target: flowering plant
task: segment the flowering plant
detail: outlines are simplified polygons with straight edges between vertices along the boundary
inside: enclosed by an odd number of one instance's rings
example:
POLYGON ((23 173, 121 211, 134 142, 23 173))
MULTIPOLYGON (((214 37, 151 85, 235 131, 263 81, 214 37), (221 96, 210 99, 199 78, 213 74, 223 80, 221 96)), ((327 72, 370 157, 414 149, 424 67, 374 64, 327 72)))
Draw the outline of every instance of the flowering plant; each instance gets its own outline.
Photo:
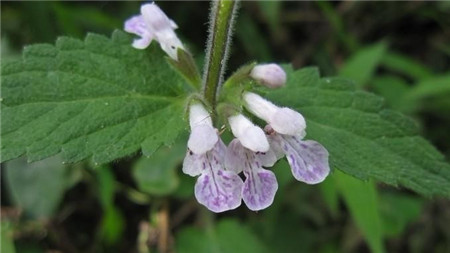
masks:
MULTIPOLYGON (((155 3, 143 3, 110 38, 90 32, 84 40, 62 36, 53 44, 38 44, 24 47, 22 58, 2 62, 1 77, 2 86, 1 161, 6 163, 8 179, 14 194, 47 178, 55 178, 43 194, 61 193, 57 196, 39 199, 19 198, 26 211, 40 218, 56 210, 64 192, 85 177, 94 181, 101 198, 101 205, 107 214, 102 222, 102 233, 112 237, 120 235, 108 231, 121 231, 120 222, 125 216, 115 208, 113 197, 117 189, 126 192, 127 197, 138 204, 151 205, 151 220, 161 235, 169 234, 167 217, 171 215, 169 206, 178 210, 177 204, 168 204, 168 194, 184 204, 177 215, 192 207, 200 212, 206 224, 214 212, 230 215, 244 203, 247 207, 239 209, 250 217, 264 216, 277 221, 282 219, 284 210, 279 208, 277 201, 289 202, 295 205, 301 202, 290 188, 311 190, 313 195, 321 193, 329 206, 338 213, 338 195, 342 198, 374 252, 383 252, 381 217, 378 213, 376 182, 408 189, 426 196, 450 196, 450 167, 441 154, 421 136, 413 120, 386 107, 382 98, 357 87, 363 78, 352 81, 345 77, 321 77, 316 67, 293 68, 290 64, 280 64, 269 61, 248 63, 234 71, 227 68, 233 32, 240 28, 235 26, 239 1, 212 1, 208 38, 203 70, 199 71, 198 51, 192 54, 188 40, 180 39, 185 27, 170 17, 155 3), (116 182, 111 168, 118 162, 131 167, 131 179, 125 178, 126 183, 116 182), (47 168, 47 174, 19 177, 12 168, 47 168), (47 208, 33 207, 40 202, 51 201, 47 208), (30 164, 21 161, 20 156, 26 157, 30 164), (90 169, 80 173, 78 167, 90 169), (196 200, 190 204, 192 194, 196 200), (278 215, 270 218, 273 211, 278 215), (109 228, 117 224, 116 230, 109 228)), ((151 234, 153 227, 143 225, 139 227, 140 234, 151 234)))
MULTIPOLYGON (((293 174, 296 179, 305 183, 314 184, 322 182, 329 173, 328 153, 324 147, 315 141, 301 141, 306 135, 306 122, 301 114, 289 108, 280 108, 256 94, 245 90, 252 88, 243 88, 233 101, 227 101, 226 95, 218 105, 228 109, 219 111, 218 118, 227 118, 229 126, 236 139, 231 142, 227 148, 218 135, 218 131, 214 128, 211 115, 205 107, 215 108, 216 100, 208 101, 203 97, 189 101, 189 118, 191 133, 188 142, 188 149, 183 165, 183 172, 194 177, 200 175, 195 186, 195 195, 198 201, 212 211, 219 212, 237 208, 241 203, 242 198, 250 209, 256 211, 266 208, 272 204, 278 186, 274 173, 262 167, 272 167, 277 160, 286 155, 293 174), (267 122, 266 133, 243 115, 243 105, 253 114, 267 122), (242 171, 246 177, 244 184, 238 174, 242 171)), ((142 37, 133 41, 133 47, 144 50, 151 42, 154 37, 161 47, 173 60, 178 61, 178 50, 185 51, 184 55, 189 55, 173 30, 178 26, 165 15, 159 7, 152 2, 141 7, 141 15, 135 16, 125 22, 125 30, 142 37)), ((286 80, 286 74, 280 66, 272 63, 252 66, 249 72, 238 72, 242 80, 228 83, 225 88, 230 89, 240 88, 235 86, 243 86, 246 81, 253 79, 255 84, 275 88, 284 87, 286 80)), ((210 85, 220 87, 221 83, 210 83, 204 82, 204 90, 210 85)), ((231 18, 227 26, 231 26, 233 11, 230 11, 231 18)), ((215 40, 214 31, 210 34, 211 40, 215 40)), ((205 73, 207 77, 212 74, 207 69, 205 73)), ((214 53, 215 48, 210 47, 209 52, 214 53)), ((190 66, 179 66, 184 69, 190 66)), ((220 94, 220 88, 216 92, 220 94)), ((236 5, 231 2, 227 4, 236 5)))

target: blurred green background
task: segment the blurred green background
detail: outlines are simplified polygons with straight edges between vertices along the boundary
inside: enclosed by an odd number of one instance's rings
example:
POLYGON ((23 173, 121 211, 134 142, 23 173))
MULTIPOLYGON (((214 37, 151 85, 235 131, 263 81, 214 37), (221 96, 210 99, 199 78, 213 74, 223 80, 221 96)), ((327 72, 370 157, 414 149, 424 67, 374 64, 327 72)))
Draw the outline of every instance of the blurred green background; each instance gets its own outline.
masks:
MULTIPOLYGON (((186 135, 170 148, 161 148, 152 158, 143 158, 138 154, 107 165, 95 166, 88 161, 76 164, 63 164, 57 156, 30 165, 22 158, 1 165, 1 252, 232 252, 450 252, 450 201, 445 199, 425 199, 410 191, 372 182, 361 182, 336 171, 322 184, 315 186, 294 182, 285 162, 280 161, 275 169, 280 186, 274 204, 262 212, 251 212, 243 205, 238 209, 218 215, 210 213, 193 199, 194 179, 181 173, 181 164, 185 150, 186 135)), ((227 74, 249 61, 291 63, 296 67, 318 66, 323 76, 339 75, 353 79, 361 88, 383 96, 387 106, 411 116, 421 128, 423 135, 449 158, 450 154, 450 2, 318 2, 244 1, 239 12, 227 74)), ((121 29, 124 21, 139 11, 140 2, 2 2, 1 7, 1 61, 19 57, 24 45, 35 43, 52 43, 61 35, 83 38, 88 31, 109 36, 114 29, 121 29)), ((209 2, 170 2, 157 3, 179 25, 178 34, 200 64, 203 60, 209 10, 209 2)))

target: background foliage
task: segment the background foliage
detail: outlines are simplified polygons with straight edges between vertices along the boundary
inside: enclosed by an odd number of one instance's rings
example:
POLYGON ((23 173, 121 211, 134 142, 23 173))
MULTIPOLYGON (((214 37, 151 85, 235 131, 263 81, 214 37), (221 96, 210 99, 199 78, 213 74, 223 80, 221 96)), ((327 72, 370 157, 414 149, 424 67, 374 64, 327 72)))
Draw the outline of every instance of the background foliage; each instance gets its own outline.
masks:
MULTIPOLYGON (((100 167, 91 161, 63 165, 59 156, 28 164, 21 158, 2 165, 2 252, 44 252, 48 250, 67 252, 146 252, 150 251, 205 252, 384 252, 446 252, 450 250, 450 201, 438 198, 426 199, 408 190, 395 188, 369 181, 365 183, 337 171, 321 185, 309 186, 292 181, 285 163, 281 162, 276 171, 280 186, 275 202, 269 209, 255 213, 242 208, 215 216, 193 201, 193 179, 180 173, 180 163, 184 154, 186 136, 181 136, 170 149, 161 148, 149 158, 136 154, 100 167)), ((252 60, 283 62, 292 62, 294 67, 319 66, 321 76, 337 75, 353 79, 360 89, 373 92, 384 97, 388 107, 409 114, 420 127, 420 134, 432 142, 449 160, 450 154, 450 41, 450 5, 446 2, 391 2, 382 3, 360 2, 242 2, 228 69, 232 70, 252 60)), ((138 11, 140 2, 98 2, 94 3, 72 2, 2 2, 2 61, 19 57, 23 45, 47 42, 53 44, 57 36, 64 35, 83 40, 87 32, 99 33, 109 37, 113 29, 121 28, 124 20, 138 11)), ((202 62, 207 29, 208 2, 162 2, 161 7, 180 26, 179 33, 197 59, 202 62)), ((426 186, 423 191, 433 192, 433 186, 426 186)), ((420 160, 422 149, 413 154, 420 160)))

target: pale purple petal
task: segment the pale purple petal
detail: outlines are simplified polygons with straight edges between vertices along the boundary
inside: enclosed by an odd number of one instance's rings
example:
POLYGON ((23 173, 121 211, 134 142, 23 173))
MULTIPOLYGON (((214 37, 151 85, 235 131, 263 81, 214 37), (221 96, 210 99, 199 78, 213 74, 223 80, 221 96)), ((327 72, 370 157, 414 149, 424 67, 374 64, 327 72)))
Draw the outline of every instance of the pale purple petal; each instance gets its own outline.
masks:
POLYGON ((227 170, 234 171, 235 173, 239 173, 243 170, 244 166, 245 156, 245 150, 243 146, 240 143, 238 139, 233 139, 228 146, 226 153, 225 162, 225 166, 227 170))
POLYGON ((243 200, 250 209, 255 211, 263 209, 271 205, 278 187, 275 175, 271 171, 263 169, 262 166, 272 166, 277 160, 275 155, 271 150, 265 153, 259 152, 254 152, 244 147, 238 139, 234 139, 228 146, 225 162, 227 169, 232 169, 239 172, 243 170, 246 178, 242 192, 243 200))
POLYGON ((202 171, 206 168, 206 164, 207 164, 205 155, 198 155, 193 153, 192 151, 188 150, 184 159, 183 163, 182 172, 186 174, 192 176, 196 176, 200 175, 202 171))
POLYGON ((143 17, 143 19, 147 26, 153 31, 173 30, 174 22, 168 18, 166 14, 154 3, 149 3, 141 6, 141 13, 143 17))
POLYGON ((124 30, 130 33, 136 34, 137 35, 141 37, 140 39, 134 39, 132 46, 138 49, 143 49, 147 47, 151 42, 154 38, 155 36, 148 28, 142 16, 143 15, 137 15, 132 17, 125 22, 124 26, 124 30))
POLYGON ((276 178, 273 172, 268 170, 255 168, 253 168, 244 171, 246 178, 242 192, 242 197, 245 203, 250 210, 256 211, 264 209, 271 205, 273 202, 278 186, 276 178))
POLYGON ((326 178, 330 171, 328 160, 328 152, 322 145, 317 142, 310 140, 306 141, 302 141, 297 137, 293 136, 281 135, 276 134, 273 139, 275 143, 281 147, 287 158, 294 176, 298 180, 310 184, 316 184, 321 182, 326 178))
POLYGON ((257 152, 256 155, 261 164, 261 166, 268 167, 272 167, 276 162, 279 158, 278 158, 273 150, 269 150, 266 152, 257 152))
MULTIPOLYGON (((280 159, 284 157, 285 155, 282 145, 283 139, 280 138, 278 134, 270 133, 267 137, 268 140, 270 145, 270 149, 275 155, 277 159, 280 159)), ((265 131, 268 127, 271 129, 273 129, 269 126, 270 125, 266 126, 265 131)))
POLYGON ((242 197, 241 193, 243 185, 242 179, 238 175, 233 172, 220 169, 216 170, 212 167, 207 168, 208 173, 203 173, 198 179, 195 186, 195 196, 198 202, 206 207, 210 210, 216 213, 234 209, 240 206, 242 197))

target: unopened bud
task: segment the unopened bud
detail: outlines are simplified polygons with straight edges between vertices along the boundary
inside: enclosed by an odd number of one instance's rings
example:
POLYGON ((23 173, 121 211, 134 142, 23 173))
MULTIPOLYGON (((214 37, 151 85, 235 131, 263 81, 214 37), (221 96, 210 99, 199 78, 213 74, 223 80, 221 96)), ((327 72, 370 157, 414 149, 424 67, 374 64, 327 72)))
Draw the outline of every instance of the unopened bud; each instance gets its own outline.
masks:
POLYGON ((285 72, 279 65, 275 64, 260 64, 262 65, 258 65, 253 68, 250 74, 251 77, 259 82, 263 85, 270 88, 278 88, 284 86, 286 82, 286 74, 285 72))

